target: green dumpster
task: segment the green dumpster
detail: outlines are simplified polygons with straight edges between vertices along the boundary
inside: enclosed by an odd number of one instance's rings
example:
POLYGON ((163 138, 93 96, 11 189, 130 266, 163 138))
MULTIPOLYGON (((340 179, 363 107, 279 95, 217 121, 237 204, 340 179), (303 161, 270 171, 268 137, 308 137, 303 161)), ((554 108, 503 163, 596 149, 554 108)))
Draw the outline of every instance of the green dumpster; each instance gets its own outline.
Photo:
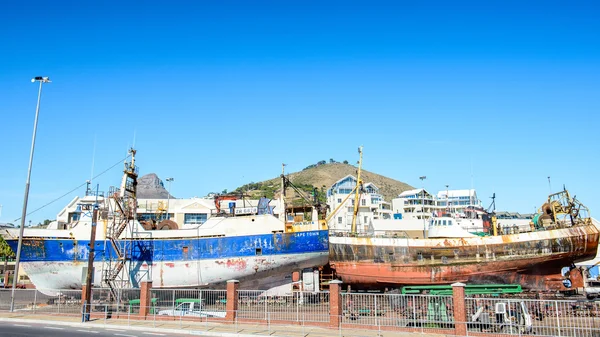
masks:
MULTIPOLYGON (((129 300, 129 313, 138 313, 141 302, 141 300, 139 299, 132 299, 134 300, 129 300)), ((149 312, 150 314, 154 314, 158 312, 157 307, 156 309, 157 298, 152 298, 151 301, 151 306, 149 312)))

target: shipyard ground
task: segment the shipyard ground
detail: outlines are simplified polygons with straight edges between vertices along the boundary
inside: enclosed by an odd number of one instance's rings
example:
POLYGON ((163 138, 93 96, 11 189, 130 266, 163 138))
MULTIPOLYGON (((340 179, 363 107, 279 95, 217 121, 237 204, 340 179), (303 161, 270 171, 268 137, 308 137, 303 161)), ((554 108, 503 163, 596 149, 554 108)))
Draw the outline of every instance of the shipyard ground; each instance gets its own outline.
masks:
POLYGON ((80 317, 30 314, 0 312, 0 336, 9 336, 2 333, 30 330, 17 334, 10 334, 10 336, 79 336, 128 336, 132 337, 167 336, 198 336, 221 337, 255 337, 259 336, 320 337, 338 336, 351 337, 402 337, 414 336, 443 337, 452 335, 417 333, 361 330, 357 329, 331 329, 309 326, 286 325, 232 324, 215 323, 158 321, 134 321, 107 319, 97 319, 83 324, 80 317), (43 334, 31 334, 31 330, 38 333, 43 330, 43 334))

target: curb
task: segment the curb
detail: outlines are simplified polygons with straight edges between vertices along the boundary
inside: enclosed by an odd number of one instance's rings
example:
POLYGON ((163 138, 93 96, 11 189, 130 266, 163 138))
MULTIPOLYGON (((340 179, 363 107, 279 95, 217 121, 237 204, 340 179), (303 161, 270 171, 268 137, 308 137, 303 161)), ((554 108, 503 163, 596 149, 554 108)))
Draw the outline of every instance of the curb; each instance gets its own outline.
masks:
POLYGON ((186 330, 172 329, 148 327, 137 327, 122 325, 112 325, 108 326, 103 324, 67 322, 61 322, 36 319, 28 319, 12 318, 0 317, 0 322, 30 323, 39 324, 44 324, 82 328, 99 328, 103 329, 110 328, 135 331, 152 332, 160 332, 170 334, 184 334, 200 336, 223 337, 272 337, 268 335, 252 334, 244 334, 220 332, 216 332, 193 330, 186 330))

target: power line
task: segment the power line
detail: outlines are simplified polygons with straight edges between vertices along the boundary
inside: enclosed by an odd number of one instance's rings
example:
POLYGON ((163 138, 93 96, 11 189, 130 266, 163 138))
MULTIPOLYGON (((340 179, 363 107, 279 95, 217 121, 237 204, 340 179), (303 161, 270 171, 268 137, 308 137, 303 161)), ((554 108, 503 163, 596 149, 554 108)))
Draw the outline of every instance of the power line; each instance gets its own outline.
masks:
MULTIPOLYGON (((74 188, 68 192, 51 201, 36 209, 26 214, 28 216, 48 206, 53 203, 74 192, 78 189, 82 187, 87 184, 87 181, 74 188)), ((92 180, 96 179, 116 166, 129 158, 128 154, 124 159, 120 160, 116 163, 110 167, 92 178, 92 180)), ((18 218, 13 221, 14 223, 22 218, 18 218)))

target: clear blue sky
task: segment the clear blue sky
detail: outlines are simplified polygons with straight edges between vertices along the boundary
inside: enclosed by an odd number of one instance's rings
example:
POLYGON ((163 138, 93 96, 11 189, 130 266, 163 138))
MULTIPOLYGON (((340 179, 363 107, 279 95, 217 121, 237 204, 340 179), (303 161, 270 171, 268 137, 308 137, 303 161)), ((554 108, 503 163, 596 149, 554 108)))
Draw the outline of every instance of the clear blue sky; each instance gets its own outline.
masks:
MULTIPOLYGON (((598 168, 600 161, 600 94, 600 6, 597 1, 479 1, 467 2, 393 1, 389 2, 317 1, 179 1, 167 2, 7 1, 0 4, 0 202, 3 206, 0 223, 20 218, 38 86, 29 82, 32 76, 49 76, 54 82, 44 86, 31 185, 30 211, 69 191, 120 160, 135 140, 141 174, 156 172, 161 178, 174 177, 171 193, 179 198, 196 196, 278 176, 283 161, 291 172, 321 160, 357 161, 357 147, 364 144, 364 168, 420 187, 419 176, 426 175, 425 188, 432 190, 475 187, 486 206, 495 191, 498 209, 531 213, 548 196, 548 175, 555 191, 564 185, 596 214, 600 215, 598 168)), ((53 217, 73 196, 84 193, 84 188, 28 217, 34 223, 53 217)), ((96 180, 102 190, 119 183, 121 165, 96 180)))

